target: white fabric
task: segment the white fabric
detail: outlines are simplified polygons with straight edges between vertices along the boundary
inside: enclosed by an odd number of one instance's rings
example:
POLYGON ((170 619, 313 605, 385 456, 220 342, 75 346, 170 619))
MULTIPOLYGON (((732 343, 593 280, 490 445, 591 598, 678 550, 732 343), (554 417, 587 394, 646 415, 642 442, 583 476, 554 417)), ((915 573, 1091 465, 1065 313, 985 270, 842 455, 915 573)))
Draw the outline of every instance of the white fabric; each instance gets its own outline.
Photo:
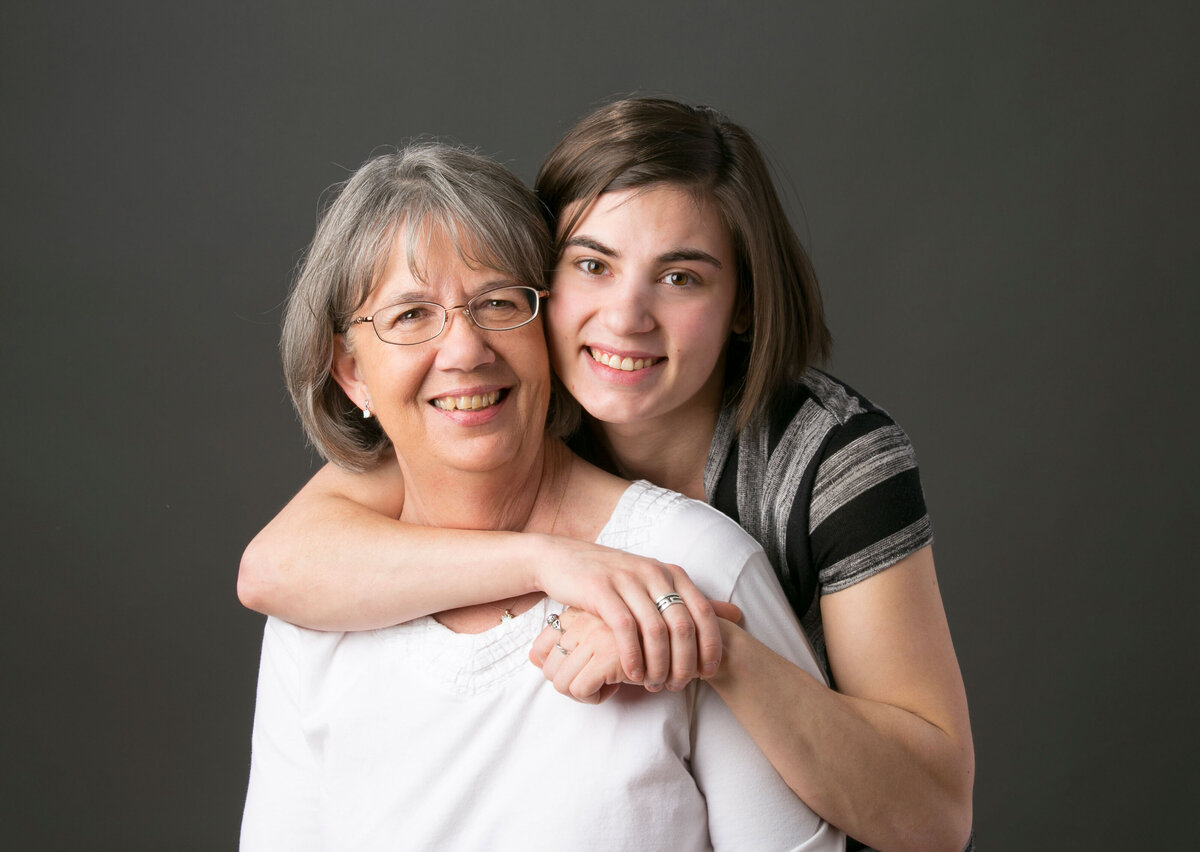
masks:
MULTIPOLYGON (((242 829, 242 850, 508 849, 721 850, 841 850, 845 839, 793 796, 714 691, 702 684, 677 694, 624 687, 602 706, 580 705, 557 693, 527 658, 528 648, 557 604, 547 600, 481 635, 455 634, 430 617, 368 633, 320 633, 269 618, 262 653, 249 788, 242 829)), ((708 596, 738 603, 752 634, 820 679, 820 671, 761 549, 734 523, 710 507, 642 482, 627 489, 597 541, 681 565, 708 596)))

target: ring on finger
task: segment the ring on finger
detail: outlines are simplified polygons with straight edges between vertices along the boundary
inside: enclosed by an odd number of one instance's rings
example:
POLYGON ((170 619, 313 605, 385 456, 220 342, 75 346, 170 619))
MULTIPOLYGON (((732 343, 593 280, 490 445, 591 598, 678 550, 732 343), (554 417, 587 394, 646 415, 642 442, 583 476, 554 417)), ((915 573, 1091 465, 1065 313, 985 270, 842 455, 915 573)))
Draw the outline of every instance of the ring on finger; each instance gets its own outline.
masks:
POLYGON ((571 651, 560 644, 556 642, 555 647, 558 651, 564 655, 570 655, 571 651))
POLYGON ((672 592, 663 595, 655 599, 654 603, 659 612, 661 613, 670 606, 678 604, 683 604, 684 602, 681 596, 672 592))
POLYGON ((562 634, 566 629, 561 625, 559 613, 555 612, 546 616, 546 623, 562 634))

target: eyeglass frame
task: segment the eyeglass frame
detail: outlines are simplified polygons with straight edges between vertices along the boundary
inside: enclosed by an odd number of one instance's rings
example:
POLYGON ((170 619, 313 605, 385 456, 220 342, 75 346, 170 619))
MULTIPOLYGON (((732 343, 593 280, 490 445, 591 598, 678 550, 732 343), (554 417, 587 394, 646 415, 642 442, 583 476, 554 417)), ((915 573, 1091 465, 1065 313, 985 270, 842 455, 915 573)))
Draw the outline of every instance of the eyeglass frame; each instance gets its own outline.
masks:
MULTIPOLYGON (((530 323, 539 316, 542 300, 551 296, 548 289, 519 284, 510 284, 493 288, 473 296, 467 303, 449 307, 444 306, 439 303, 417 300, 399 303, 403 305, 415 305, 435 307, 442 311, 442 322, 437 331, 431 336, 418 341, 404 342, 388 340, 383 337, 374 322, 377 311, 369 316, 356 317, 347 324, 346 333, 357 324, 371 324, 379 340, 390 345, 406 346, 417 345, 436 339, 444 332, 449 322, 450 311, 462 309, 473 325, 482 331, 506 331, 518 329, 530 323), (532 291, 536 297, 531 316, 516 325, 500 328, 491 328, 480 324, 470 310, 470 304, 495 292, 510 289, 518 289, 532 291)), ((400 305, 389 305, 385 310, 400 305)))

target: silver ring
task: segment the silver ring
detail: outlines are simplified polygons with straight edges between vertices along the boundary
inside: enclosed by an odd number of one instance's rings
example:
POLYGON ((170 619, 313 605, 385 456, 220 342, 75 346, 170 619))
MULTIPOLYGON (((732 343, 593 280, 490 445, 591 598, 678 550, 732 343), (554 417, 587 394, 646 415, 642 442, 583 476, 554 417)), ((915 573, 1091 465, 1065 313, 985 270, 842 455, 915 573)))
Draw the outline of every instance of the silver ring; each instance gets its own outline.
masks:
POLYGON ((669 593, 661 596, 654 601, 656 607, 660 613, 672 605, 684 603, 682 597, 675 593, 669 593))
POLYGON ((564 655, 570 655, 571 651, 567 649, 560 644, 556 642, 555 647, 564 655))
POLYGON ((560 622, 560 613, 551 613, 546 616, 546 624, 552 627, 560 633, 566 632, 565 631, 560 622))

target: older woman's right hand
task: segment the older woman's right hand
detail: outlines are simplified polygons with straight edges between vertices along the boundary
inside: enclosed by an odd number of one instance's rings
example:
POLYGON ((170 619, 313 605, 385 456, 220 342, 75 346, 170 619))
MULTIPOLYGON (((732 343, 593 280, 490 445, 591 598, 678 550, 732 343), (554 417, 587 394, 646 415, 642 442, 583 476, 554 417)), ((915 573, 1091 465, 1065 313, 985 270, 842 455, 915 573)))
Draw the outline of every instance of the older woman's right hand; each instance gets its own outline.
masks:
MULTIPOLYGON (((547 557, 540 560, 536 585, 556 601, 594 614, 610 629, 623 681, 641 684, 654 691, 667 685, 681 687, 696 677, 710 677, 719 667, 723 648, 717 618, 711 604, 680 567, 584 541, 546 536, 547 557), (682 598, 683 605, 668 605, 660 613, 655 601, 672 592, 682 598)), ((531 653, 544 660, 554 644, 552 635, 542 634, 531 653)))

